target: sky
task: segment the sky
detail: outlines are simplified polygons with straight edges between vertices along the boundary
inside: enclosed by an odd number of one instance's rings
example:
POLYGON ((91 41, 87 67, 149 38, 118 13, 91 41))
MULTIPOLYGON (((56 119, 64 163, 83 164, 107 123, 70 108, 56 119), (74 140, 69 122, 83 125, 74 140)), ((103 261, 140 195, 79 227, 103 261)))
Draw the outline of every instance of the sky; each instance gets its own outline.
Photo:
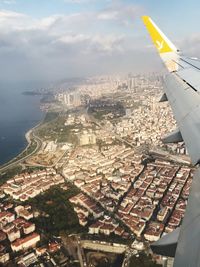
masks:
POLYGON ((185 55, 200 56, 200 33, 199 29, 200 11, 200 1, 194 0, 170 0, 166 1, 150 0, 0 0, 0 81, 13 80, 40 80, 51 81, 71 77, 81 77, 106 74, 142 73, 162 70, 162 65, 159 58, 141 21, 141 15, 149 15, 185 55))

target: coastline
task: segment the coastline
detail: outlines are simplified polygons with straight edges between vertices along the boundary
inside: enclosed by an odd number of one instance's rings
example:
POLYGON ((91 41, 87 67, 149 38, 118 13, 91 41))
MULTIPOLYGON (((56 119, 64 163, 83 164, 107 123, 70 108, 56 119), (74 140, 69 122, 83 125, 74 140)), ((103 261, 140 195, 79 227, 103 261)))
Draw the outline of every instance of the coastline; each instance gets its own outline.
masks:
POLYGON ((0 122, 1 126, 0 141, 1 154, 0 157, 0 172, 5 169, 5 167, 16 161, 29 153, 33 151, 37 144, 34 140, 32 132, 37 127, 43 122, 45 115, 44 110, 41 110, 41 96, 37 96, 28 98, 24 95, 22 95, 22 92, 28 89, 33 90, 38 87, 40 87, 40 84, 33 82, 16 82, 11 84, 6 82, 6 83, 2 85, 2 89, 0 93, 0 99, 5 101, 1 102, 0 111, 0 122))
POLYGON ((29 144, 30 146, 31 140, 30 136, 32 132, 32 129, 34 128, 29 129, 26 133, 25 136, 27 143, 27 145, 25 149, 26 149, 29 144))
MULTIPOLYGON (((25 138, 27 143, 25 148, 18 154, 15 157, 1 165, 0 166, 0 173, 11 167, 14 165, 18 164, 26 158, 28 157, 35 152, 35 150, 29 155, 26 156, 21 159, 16 159, 18 158, 26 152, 32 143, 32 139, 35 141, 35 135, 33 134, 34 130, 42 124, 44 120, 44 117, 40 122, 28 130, 25 134, 25 138), (32 138, 31 137, 32 135, 32 138)), ((37 141, 36 142, 37 144, 37 141)))

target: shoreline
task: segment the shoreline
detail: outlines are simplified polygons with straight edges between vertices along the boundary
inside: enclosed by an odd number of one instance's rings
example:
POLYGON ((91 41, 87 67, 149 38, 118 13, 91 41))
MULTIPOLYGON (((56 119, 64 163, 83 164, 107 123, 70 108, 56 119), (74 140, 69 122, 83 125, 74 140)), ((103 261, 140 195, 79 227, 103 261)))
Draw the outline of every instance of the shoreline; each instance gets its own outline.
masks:
MULTIPOLYGON (((27 143, 25 148, 18 154, 8 161, 2 164, 0 164, 0 175, 1 173, 1 172, 7 169, 12 165, 19 164, 21 160, 22 162, 24 159, 25 158, 19 159, 16 158, 20 157, 23 153, 25 153, 30 146, 32 142, 31 139, 32 139, 31 136, 33 133, 34 129, 35 129, 41 125, 43 123, 44 119, 44 117, 41 121, 27 131, 24 136, 27 143)), ((25 156, 27 157, 30 155, 25 156)), ((33 139, 34 141, 34 136, 33 139)))
POLYGON ((29 129, 25 134, 25 137, 28 144, 27 143, 26 149, 29 144, 30 146, 31 141, 30 134, 31 136, 32 130, 34 128, 29 129))

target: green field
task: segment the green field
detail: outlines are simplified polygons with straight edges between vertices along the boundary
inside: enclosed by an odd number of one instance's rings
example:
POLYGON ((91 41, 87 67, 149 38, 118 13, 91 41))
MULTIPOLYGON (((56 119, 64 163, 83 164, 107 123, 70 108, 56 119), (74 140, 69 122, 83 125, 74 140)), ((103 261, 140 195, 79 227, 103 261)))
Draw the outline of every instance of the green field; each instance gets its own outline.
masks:
POLYGON ((43 140, 46 141, 53 141, 57 140, 58 144, 59 143, 67 142, 75 144, 77 143, 77 139, 72 130, 77 129, 79 130, 82 126, 80 125, 75 125, 77 126, 71 125, 65 125, 65 120, 66 122, 67 115, 58 116, 54 117, 52 113, 52 117, 55 119, 47 120, 48 122, 43 124, 37 129, 36 134, 38 136, 43 140))
POLYGON ((47 234, 53 234, 58 235, 62 232, 67 234, 83 232, 86 230, 79 225, 78 218, 74 210, 72 205, 69 201, 69 197, 70 198, 80 192, 72 184, 68 184, 68 190, 64 190, 57 186, 52 187, 48 191, 43 194, 41 194, 34 198, 28 201, 27 203, 32 205, 33 209, 40 211, 41 214, 42 215, 35 219, 36 226, 47 234))

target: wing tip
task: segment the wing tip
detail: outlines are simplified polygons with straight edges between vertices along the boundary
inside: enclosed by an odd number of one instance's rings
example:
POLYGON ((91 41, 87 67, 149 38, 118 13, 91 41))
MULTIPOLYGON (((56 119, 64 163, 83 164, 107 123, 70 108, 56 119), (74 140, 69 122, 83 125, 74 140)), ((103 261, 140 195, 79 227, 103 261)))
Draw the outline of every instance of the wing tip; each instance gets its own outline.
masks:
POLYGON ((146 15, 142 15, 141 18, 143 21, 144 23, 145 21, 150 19, 150 16, 146 15))
POLYGON ((145 15, 141 16, 141 18, 145 26, 147 26, 147 25, 149 22, 151 18, 149 16, 145 15))
POLYGON ((147 29, 151 37, 153 42, 157 49, 159 53, 176 52, 177 52, 177 48, 175 46, 165 35, 158 27, 151 18, 150 16, 145 15, 141 17, 143 22, 147 29))

